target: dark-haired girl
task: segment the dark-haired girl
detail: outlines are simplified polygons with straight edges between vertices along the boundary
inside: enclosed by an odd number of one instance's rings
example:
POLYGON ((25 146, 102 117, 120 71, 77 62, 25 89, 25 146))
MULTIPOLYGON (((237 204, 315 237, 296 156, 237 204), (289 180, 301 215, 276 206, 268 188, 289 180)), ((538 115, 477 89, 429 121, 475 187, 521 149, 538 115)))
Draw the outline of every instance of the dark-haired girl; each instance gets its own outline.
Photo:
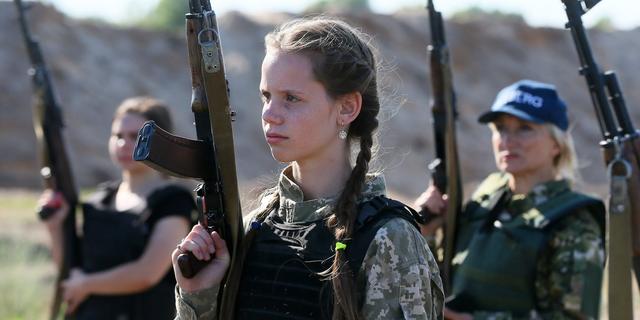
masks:
MULTIPOLYGON (((83 211, 80 265, 71 270, 69 278, 62 282, 63 296, 67 313, 73 314, 75 319, 107 320, 120 319, 136 320, 147 319, 172 319, 175 313, 173 292, 176 281, 171 271, 171 262, 168 257, 177 242, 188 233, 192 213, 195 207, 190 191, 171 183, 163 175, 139 162, 134 161, 132 155, 138 131, 145 121, 152 120, 162 127, 171 130, 172 124, 168 108, 160 101, 147 97, 135 97, 124 100, 115 112, 109 140, 109 154, 121 171, 121 180, 100 185, 97 190, 82 206, 83 211)), ((60 202, 60 208, 45 223, 51 237, 52 256, 58 267, 62 265, 62 223, 68 211, 68 205, 60 193, 48 190, 41 196, 40 205, 53 207, 60 202)))

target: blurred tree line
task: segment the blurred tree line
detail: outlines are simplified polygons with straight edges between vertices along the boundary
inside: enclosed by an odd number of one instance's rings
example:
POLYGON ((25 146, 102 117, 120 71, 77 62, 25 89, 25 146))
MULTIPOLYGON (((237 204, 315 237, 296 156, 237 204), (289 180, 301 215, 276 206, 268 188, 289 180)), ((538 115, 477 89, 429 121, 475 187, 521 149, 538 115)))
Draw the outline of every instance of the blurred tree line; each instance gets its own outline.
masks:
MULTIPOLYGON (((136 23, 139 27, 178 32, 182 32, 184 28, 184 16, 188 9, 188 2, 185 0, 160 0, 154 9, 153 9, 136 23)), ((354 10, 369 10, 369 0, 317 0, 305 9, 305 13, 321 12, 333 9, 354 10)))
POLYGON ((318 0, 305 9, 305 13, 323 12, 333 10, 368 10, 370 9, 368 0, 318 0))
MULTIPOLYGON (((188 9, 188 4, 186 0, 160 0, 154 9, 134 24, 141 27, 182 33, 184 29, 184 16, 188 9)), ((305 14, 319 13, 334 10, 370 10, 369 0, 316 0, 304 10, 305 14)), ((493 19, 510 20, 524 20, 521 15, 512 13, 505 13, 497 10, 489 11, 473 6, 455 13, 451 17, 452 20, 460 22, 467 22, 471 20, 493 19)), ((612 22, 610 18, 606 17, 598 21, 593 28, 605 31, 610 31, 615 30, 615 26, 612 22)), ((412 6, 403 9, 409 11, 424 10, 424 6, 412 6)))
POLYGON ((187 0, 179 1, 181 0, 160 0, 155 8, 153 9, 136 24, 144 28, 157 29, 169 31, 182 32, 184 29, 185 22, 184 18, 185 14, 189 9, 187 0))

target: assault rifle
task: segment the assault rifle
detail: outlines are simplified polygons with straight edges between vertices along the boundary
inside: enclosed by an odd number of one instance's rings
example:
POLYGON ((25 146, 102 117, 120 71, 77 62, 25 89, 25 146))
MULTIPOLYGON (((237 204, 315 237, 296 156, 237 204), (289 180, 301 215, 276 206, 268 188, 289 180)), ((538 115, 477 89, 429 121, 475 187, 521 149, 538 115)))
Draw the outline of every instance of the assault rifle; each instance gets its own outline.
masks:
MULTIPOLYGON (((69 206, 69 211, 63 223, 63 260, 56 278, 54 298, 52 302, 50 318, 55 320, 59 312, 62 299, 60 282, 68 277, 70 269, 78 264, 78 240, 76 232, 76 224, 75 211, 78 201, 78 195, 64 141, 63 134, 64 123, 61 110, 55 98, 54 92, 47 68, 38 42, 34 40, 29 31, 25 15, 26 9, 21 0, 14 0, 18 13, 20 27, 22 32, 31 66, 28 73, 31 77, 34 90, 33 115, 34 128, 38 144, 38 150, 40 162, 40 174, 43 180, 45 187, 62 193, 69 206)), ((38 212, 40 219, 47 220, 58 208, 48 207, 43 207, 38 212)))
MULTIPOLYGON (((428 165, 434 184, 438 190, 448 196, 448 203, 444 227, 443 238, 440 244, 443 252, 439 257, 441 268, 441 273, 446 292, 450 294, 451 282, 451 264, 455 248, 456 228, 456 221, 457 215, 461 208, 462 198, 461 180, 458 157, 455 124, 457 115, 455 94, 453 84, 449 50, 446 43, 442 14, 436 10, 432 0, 428 0, 427 7, 429 14, 429 19, 432 43, 429 47, 432 91, 433 99, 431 108, 434 134, 435 154, 436 158, 428 165)), ((427 220, 434 215, 426 215, 427 220)))
MULTIPOLYGON (((242 235, 242 217, 237 182, 233 136, 231 124, 234 115, 229 106, 229 90, 225 74, 220 37, 214 12, 208 0, 189 0, 190 12, 186 14, 186 34, 192 85, 191 109, 194 114, 197 140, 193 140, 175 136, 163 130, 151 121, 144 124, 140 131, 134 153, 134 159, 166 174, 195 179, 202 181, 196 189, 197 197, 196 201, 200 216, 199 223, 209 231, 216 230, 226 242, 231 254, 231 266, 229 270, 233 270, 242 235)), ((178 261, 182 274, 191 279, 207 262, 199 260, 191 253, 179 255, 178 261)), ((220 286, 224 289, 219 297, 224 300, 233 299, 232 294, 227 294, 226 286, 220 286)), ((224 302, 219 306, 233 305, 224 302)))
POLYGON ((601 0, 562 0, 568 19, 566 27, 570 29, 578 53, 580 64, 580 74, 585 77, 598 121, 602 137, 600 144, 609 173, 611 184, 606 233, 608 270, 609 319, 629 319, 633 318, 630 268, 634 270, 637 281, 640 281, 640 212, 640 175, 638 170, 640 157, 640 141, 630 117, 615 73, 611 71, 602 73, 595 62, 581 18, 585 13, 596 5, 601 0))

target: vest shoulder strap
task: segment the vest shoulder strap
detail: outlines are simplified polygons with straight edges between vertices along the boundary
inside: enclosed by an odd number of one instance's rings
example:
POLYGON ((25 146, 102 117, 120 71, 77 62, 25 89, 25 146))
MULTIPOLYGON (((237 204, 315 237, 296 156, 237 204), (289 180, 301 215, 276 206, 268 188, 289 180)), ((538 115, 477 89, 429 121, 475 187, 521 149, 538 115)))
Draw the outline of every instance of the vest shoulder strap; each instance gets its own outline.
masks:
POLYGON ((496 172, 491 174, 481 182, 473 193, 471 197, 472 200, 481 201, 488 199, 492 195, 493 195, 501 189, 505 188, 507 184, 508 178, 505 174, 500 172, 496 172))
POLYGON ((532 209, 539 211, 542 219, 538 219, 533 223, 534 227, 544 228, 544 227, 553 225, 556 222, 580 209, 585 209, 591 213, 591 214, 602 228, 604 228, 605 222, 605 207, 603 202, 598 199, 581 193, 570 191, 566 191, 550 200, 541 204, 536 208, 532 209))
POLYGON ((413 209, 398 201, 387 198, 384 196, 377 196, 370 200, 360 204, 358 217, 354 229, 354 235, 353 239, 347 248, 347 255, 351 269, 355 275, 360 268, 370 244, 377 232, 385 223, 394 218, 401 218, 406 220, 419 229, 417 222, 418 213, 413 209))
POLYGON ((99 207, 101 207, 107 204, 115 194, 119 187, 120 181, 108 181, 99 184, 96 188, 96 191, 91 194, 85 202, 85 203, 93 205, 99 207))

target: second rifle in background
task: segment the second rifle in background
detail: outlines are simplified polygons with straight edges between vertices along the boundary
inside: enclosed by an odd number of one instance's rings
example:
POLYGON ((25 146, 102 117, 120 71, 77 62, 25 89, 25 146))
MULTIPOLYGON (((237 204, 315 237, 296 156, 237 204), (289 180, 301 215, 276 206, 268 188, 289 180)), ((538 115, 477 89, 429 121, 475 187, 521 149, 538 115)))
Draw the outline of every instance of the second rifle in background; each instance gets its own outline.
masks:
MULTIPOLYGON (((63 134, 64 125, 62 111, 55 97, 54 91, 39 43, 30 34, 25 14, 26 7, 21 0, 14 0, 17 9, 21 31, 24 39, 31 66, 29 73, 31 77, 34 91, 33 116, 33 122, 37 140, 40 165, 40 173, 45 187, 61 193, 69 205, 69 210, 63 222, 62 259, 55 282, 55 291, 50 312, 50 319, 57 319, 62 303, 62 281, 68 278, 71 269, 79 265, 79 243, 76 231, 76 219, 75 212, 78 201, 78 193, 74 180, 63 134)), ((58 208, 42 207, 38 213, 41 220, 47 220, 58 208)))
POLYGON ((449 50, 446 43, 442 14, 436 10, 432 0, 428 0, 427 7, 429 14, 429 20, 432 43, 429 47, 432 92, 433 98, 431 109, 434 133, 435 159, 429 165, 433 182, 440 192, 448 195, 448 204, 444 224, 443 237, 440 243, 438 258, 441 268, 441 272, 446 294, 450 293, 451 283, 451 264, 455 250, 456 226, 457 215, 461 208, 463 198, 456 137, 456 119, 457 115, 455 94, 453 86, 452 74, 449 50))

